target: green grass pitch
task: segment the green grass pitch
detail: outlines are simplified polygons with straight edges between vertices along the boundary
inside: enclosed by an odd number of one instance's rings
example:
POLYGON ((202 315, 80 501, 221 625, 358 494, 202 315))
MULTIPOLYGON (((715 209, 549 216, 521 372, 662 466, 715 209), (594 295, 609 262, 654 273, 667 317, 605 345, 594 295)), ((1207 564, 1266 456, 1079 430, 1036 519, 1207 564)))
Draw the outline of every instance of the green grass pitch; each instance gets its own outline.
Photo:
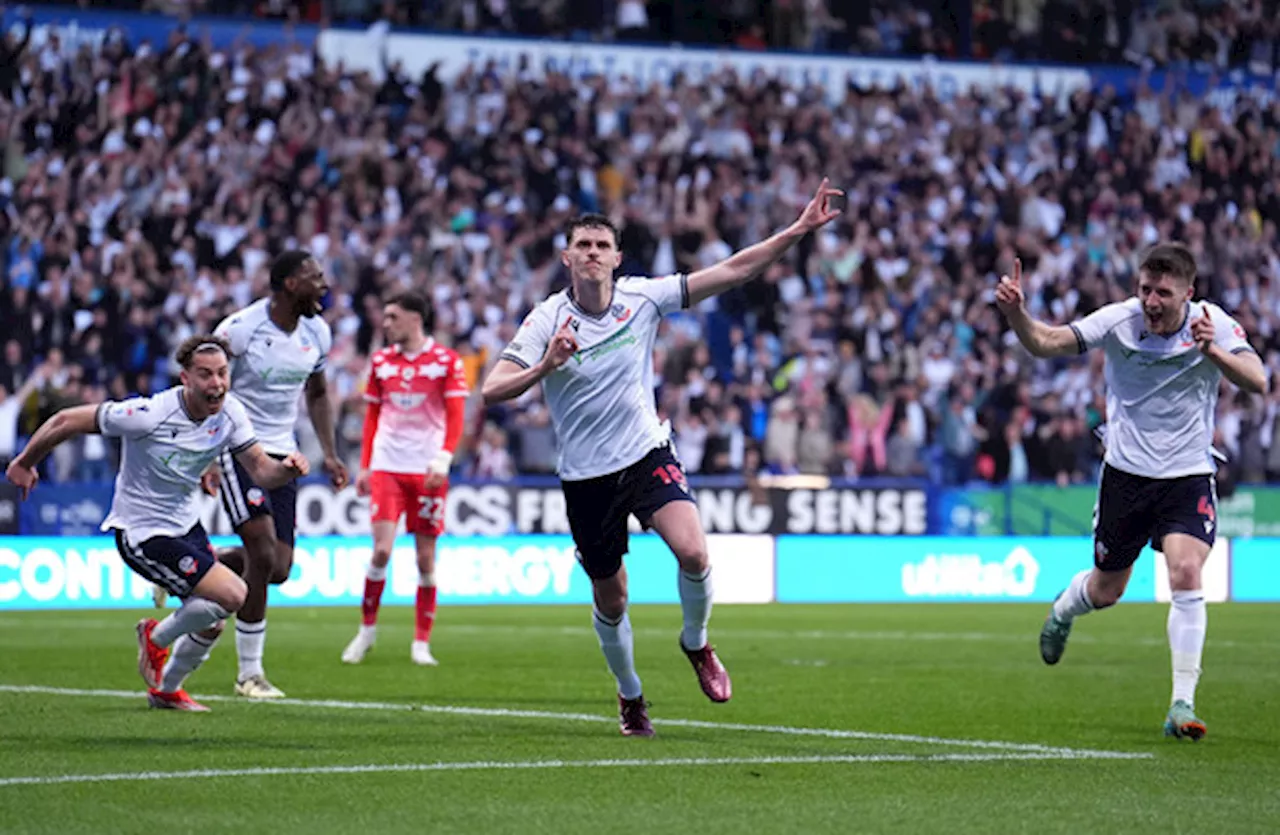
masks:
POLYGON ((615 696, 584 607, 443 607, 431 645, 442 666, 418 669, 408 661, 412 610, 384 609, 378 644, 361 667, 341 665, 339 655, 359 619, 355 610, 277 608, 270 612, 266 670, 290 698, 285 704, 248 704, 233 697, 234 649, 230 629, 187 689, 210 699, 208 715, 148 710, 136 671, 133 623, 146 612, 0 613, 0 833, 412 833, 1105 832, 1273 832, 1280 828, 1280 606, 1211 604, 1208 643, 1197 707, 1210 732, 1200 744, 1161 737, 1170 679, 1164 606, 1130 604, 1079 620, 1062 664, 1047 669, 1036 652, 1042 605, 905 605, 895 606, 720 606, 713 615, 712 636, 734 680, 734 700, 721 706, 707 702, 677 644, 679 609, 665 605, 633 608, 637 661, 657 730, 655 739, 625 739, 617 732, 615 696))

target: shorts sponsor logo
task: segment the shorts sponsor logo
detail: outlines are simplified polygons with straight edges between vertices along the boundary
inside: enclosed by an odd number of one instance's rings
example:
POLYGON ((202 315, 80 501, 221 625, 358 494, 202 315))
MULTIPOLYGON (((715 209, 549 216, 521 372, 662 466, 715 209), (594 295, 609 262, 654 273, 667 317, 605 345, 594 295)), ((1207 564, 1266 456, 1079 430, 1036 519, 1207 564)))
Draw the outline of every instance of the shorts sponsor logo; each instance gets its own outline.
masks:
POLYGON ((189 576, 195 573, 197 569, 197 561, 192 557, 188 555, 182 557, 179 561, 178 566, 180 571, 184 574, 189 576))
POLYGON ((248 503, 255 507, 261 507, 265 500, 265 495, 261 489, 257 487, 252 487, 247 492, 246 496, 248 503))

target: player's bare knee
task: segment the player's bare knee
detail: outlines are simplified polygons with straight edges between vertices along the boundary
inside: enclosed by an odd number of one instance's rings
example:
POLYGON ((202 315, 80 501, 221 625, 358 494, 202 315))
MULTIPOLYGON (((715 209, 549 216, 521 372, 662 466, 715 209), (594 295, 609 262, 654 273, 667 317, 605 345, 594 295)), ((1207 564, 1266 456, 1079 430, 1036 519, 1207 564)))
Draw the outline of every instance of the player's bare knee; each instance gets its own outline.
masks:
POLYGON ((391 546, 375 545, 371 559, 372 565, 378 568, 384 568, 389 564, 391 556, 391 546))
POLYGON ((682 548, 675 553, 682 571, 691 574, 700 574, 706 571, 709 566, 709 556, 705 541, 699 536, 699 541, 682 548))
POLYGON ((627 589, 619 574, 608 578, 593 580, 593 595, 595 607, 605 616, 613 618, 621 617, 626 611, 628 600, 627 589))
POLYGON ((1113 581, 1109 582, 1104 580, 1095 583, 1089 591, 1091 601, 1095 609, 1103 609, 1113 606, 1119 602, 1125 592, 1125 584, 1113 581))
POLYGON ((1201 588, 1201 567, 1196 560, 1169 561, 1169 581, 1171 590, 1178 591, 1197 590, 1201 588))
POLYGON ((232 575, 228 581, 222 584, 218 591, 220 600, 216 600, 230 615, 239 611, 243 606, 247 597, 248 587, 244 580, 236 575, 232 575))
POLYGON ((287 553, 277 553, 272 566, 272 570, 269 578, 269 582, 274 585, 280 585, 287 581, 290 575, 293 564, 293 549, 289 548, 287 553))

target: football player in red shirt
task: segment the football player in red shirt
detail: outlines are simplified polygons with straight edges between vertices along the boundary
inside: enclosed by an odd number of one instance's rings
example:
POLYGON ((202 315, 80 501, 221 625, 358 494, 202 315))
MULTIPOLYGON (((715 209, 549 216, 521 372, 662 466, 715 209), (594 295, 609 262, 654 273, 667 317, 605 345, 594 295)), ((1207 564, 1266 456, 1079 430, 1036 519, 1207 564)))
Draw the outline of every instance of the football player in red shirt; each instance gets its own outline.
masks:
POLYGON ((407 533, 414 534, 420 582, 416 599, 416 628, 410 656, 416 664, 436 665, 428 644, 436 610, 435 555, 437 537, 443 532, 449 470, 464 426, 465 399, 469 393, 461 360, 454 351, 437 343, 428 335, 434 322, 427 298, 413 291, 392 297, 384 306, 383 330, 388 346, 374 354, 365 396, 367 402, 360 470, 356 483, 359 496, 371 496, 371 517, 374 548, 365 583, 360 630, 341 655, 344 663, 360 663, 375 641, 377 615, 399 521, 404 515, 407 533))

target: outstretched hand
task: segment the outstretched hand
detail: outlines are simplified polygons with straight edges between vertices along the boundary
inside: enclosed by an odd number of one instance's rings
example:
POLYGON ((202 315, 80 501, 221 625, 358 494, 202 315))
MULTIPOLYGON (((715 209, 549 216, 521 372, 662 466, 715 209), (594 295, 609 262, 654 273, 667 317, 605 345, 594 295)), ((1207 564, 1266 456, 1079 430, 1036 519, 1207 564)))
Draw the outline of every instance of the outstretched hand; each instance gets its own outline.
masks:
POLYGON ((995 293, 997 305, 1004 314, 1013 313, 1021 309, 1025 303, 1025 297, 1021 286, 1022 268, 1020 259, 1015 257, 1012 276, 1006 275, 1001 278, 995 293))
POLYGON ((844 211, 844 192, 831 186, 829 179, 824 177, 815 195, 802 212, 796 223, 804 232, 811 232, 823 226, 842 215, 844 211))

